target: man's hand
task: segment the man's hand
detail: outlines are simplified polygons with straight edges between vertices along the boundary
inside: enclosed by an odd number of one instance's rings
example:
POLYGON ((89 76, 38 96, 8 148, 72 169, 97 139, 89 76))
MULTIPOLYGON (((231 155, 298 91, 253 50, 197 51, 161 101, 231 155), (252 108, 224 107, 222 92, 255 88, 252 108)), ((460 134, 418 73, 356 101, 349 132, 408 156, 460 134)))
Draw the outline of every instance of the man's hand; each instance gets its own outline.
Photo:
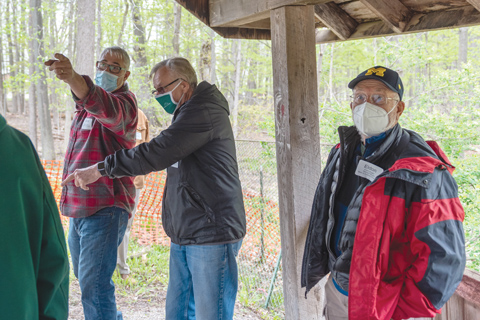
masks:
POLYGON ((82 99, 86 97, 89 91, 89 88, 85 80, 82 76, 75 72, 69 59, 64 55, 59 53, 55 53, 54 58, 44 62, 45 65, 48 66, 50 71, 54 71, 58 79, 62 80, 68 84, 73 92, 77 98, 82 99))
POLYGON ((97 168, 98 163, 83 169, 77 169, 64 180, 61 184, 62 187, 66 185, 70 181, 74 180, 75 186, 80 187, 84 190, 88 190, 90 189, 86 186, 98 180, 101 176, 101 175, 97 168))
POLYGON ((49 70, 55 72, 57 78, 67 83, 70 83, 76 74, 69 59, 60 53, 55 53, 54 57, 59 60, 52 59, 44 62, 45 66, 49 66, 49 70))

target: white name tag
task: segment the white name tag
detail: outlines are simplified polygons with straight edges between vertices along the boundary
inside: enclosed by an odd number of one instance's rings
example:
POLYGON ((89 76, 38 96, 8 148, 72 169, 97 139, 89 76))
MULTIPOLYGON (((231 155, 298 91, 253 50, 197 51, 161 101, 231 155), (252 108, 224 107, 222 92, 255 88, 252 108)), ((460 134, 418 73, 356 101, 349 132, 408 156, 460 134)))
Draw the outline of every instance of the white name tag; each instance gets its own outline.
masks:
POLYGON ((142 136, 141 132, 137 131, 136 134, 136 140, 142 140, 142 136))
POLYGON ((86 118, 83 123, 82 126, 81 130, 91 130, 93 126, 93 120, 95 119, 91 118, 86 118))
POLYGON ((384 171, 384 169, 380 167, 370 163, 363 160, 360 160, 356 169, 355 175, 365 178, 371 181, 372 181, 379 175, 384 171))
POLYGON ((171 167, 176 168, 178 168, 179 163, 177 162, 173 164, 172 163, 171 167))

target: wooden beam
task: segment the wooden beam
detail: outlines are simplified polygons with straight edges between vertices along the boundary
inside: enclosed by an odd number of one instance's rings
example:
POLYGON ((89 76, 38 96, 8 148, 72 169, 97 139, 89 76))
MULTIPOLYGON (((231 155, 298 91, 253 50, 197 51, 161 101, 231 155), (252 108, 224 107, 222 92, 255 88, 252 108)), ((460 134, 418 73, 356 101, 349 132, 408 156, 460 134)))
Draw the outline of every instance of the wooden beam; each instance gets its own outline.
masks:
POLYGON ((390 0, 386 1, 382 0, 360 0, 363 4, 384 21, 394 32, 399 33, 403 32, 413 13, 406 7, 398 0, 390 0))
POLYGON ((467 2, 471 4, 477 11, 480 11, 480 0, 467 0, 467 2))
POLYGON ((341 39, 343 40, 347 40, 355 30, 359 23, 355 20, 338 6, 333 2, 328 3, 315 5, 315 15, 318 19, 341 39))
POLYGON ((272 59, 273 71, 277 166, 283 276, 285 319, 322 319, 322 291, 317 287, 305 298, 305 289, 300 288, 301 266, 306 235, 308 228, 313 198, 320 174, 320 153, 316 66, 314 6, 289 6, 271 10, 272 59))
POLYGON ((267 1, 263 0, 209 0, 209 5, 210 27, 237 27, 264 19, 270 17, 270 10, 285 6, 289 6, 324 3, 331 1, 332 0, 271 0, 267 1))
POLYGON ((261 20, 247 24, 241 26, 241 28, 256 29, 261 29, 270 30, 270 24, 271 26, 270 19, 270 18, 262 20, 261 20))
POLYGON ((258 29, 236 28, 214 27, 213 30, 220 35, 225 38, 236 39, 245 39, 266 40, 271 40, 270 34, 270 30, 258 29))
POLYGON ((197 0, 193 1, 189 0, 174 0, 178 3, 191 13, 201 21, 208 26, 209 26, 209 0, 197 0))
MULTIPOLYGON (((469 26, 480 25, 480 12, 470 6, 461 8, 445 11, 414 15, 402 33, 404 34, 431 31, 436 30, 469 26)), ((383 21, 378 21, 360 24, 348 40, 354 40, 392 35, 397 35, 383 21)), ((317 30, 316 43, 324 43, 341 41, 341 39, 330 30, 317 30)))

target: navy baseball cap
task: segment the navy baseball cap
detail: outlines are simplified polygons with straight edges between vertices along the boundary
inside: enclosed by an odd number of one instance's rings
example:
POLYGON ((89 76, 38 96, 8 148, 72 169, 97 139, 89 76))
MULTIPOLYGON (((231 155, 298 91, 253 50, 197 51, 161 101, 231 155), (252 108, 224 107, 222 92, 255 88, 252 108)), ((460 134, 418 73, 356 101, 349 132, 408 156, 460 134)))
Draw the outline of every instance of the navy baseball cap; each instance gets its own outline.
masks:
POLYGON ((400 100, 402 100, 404 89, 403 84, 399 75, 397 72, 382 66, 376 66, 366 70, 360 74, 348 84, 348 88, 352 89, 361 81, 369 79, 372 79, 380 81, 386 85, 390 89, 395 92, 399 94, 400 100))

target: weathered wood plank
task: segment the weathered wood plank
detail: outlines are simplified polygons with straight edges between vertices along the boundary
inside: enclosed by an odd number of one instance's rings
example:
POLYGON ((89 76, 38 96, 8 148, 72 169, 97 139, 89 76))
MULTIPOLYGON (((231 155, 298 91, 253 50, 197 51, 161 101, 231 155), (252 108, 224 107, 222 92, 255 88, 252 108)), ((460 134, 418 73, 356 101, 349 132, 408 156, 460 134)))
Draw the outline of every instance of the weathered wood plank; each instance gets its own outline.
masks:
POLYGON ((445 315, 446 315, 448 320, 452 320, 457 319, 461 320, 464 319, 464 299, 459 296, 455 293, 447 302, 447 307, 444 311, 445 315))
POLYGON ((262 20, 270 16, 270 10, 284 6, 315 4, 328 2, 332 0, 271 0, 267 1, 255 0, 209 0, 209 6, 210 26, 215 27, 237 27, 257 21, 262 20))
POLYGON ((480 0, 467 0, 467 2, 471 4, 475 9, 476 7, 476 10, 480 11, 480 0))
POLYGON ((394 32, 399 33, 403 32, 408 22, 413 14, 410 10, 406 7, 398 0, 390 0, 386 1, 380 0, 359 0, 368 8, 386 23, 394 32))
POLYGON ((261 29, 270 30, 270 24, 271 26, 270 19, 271 18, 266 18, 268 19, 261 20, 247 24, 241 26, 241 28, 256 29, 261 29))
MULTIPOLYGON (((462 280, 455 293, 457 295, 464 299, 469 303, 475 305, 480 306, 480 273, 467 269, 466 269, 462 280)), ((480 313, 479 316, 480 319, 480 313)))
POLYGON ((197 0, 193 1, 189 0, 174 0, 178 3, 200 20, 205 24, 208 26, 209 24, 209 0, 197 0))
POLYGON ((315 47, 314 12, 313 6, 289 6, 271 10, 272 59, 273 69, 277 160, 282 258, 285 319, 320 319, 322 310, 320 286, 310 292, 305 300, 305 290, 300 287, 301 264, 313 197, 320 174, 320 149, 315 47))
MULTIPOLYGON (((480 305, 476 305, 467 301, 465 301, 464 306, 464 316, 463 320, 476 320, 480 319, 480 305)), ((477 297, 480 293, 478 292, 477 292, 477 297)))
MULTIPOLYGON (((456 9, 439 12, 433 12, 425 14, 415 14, 407 25, 403 33, 413 33, 452 28, 468 26, 480 25, 480 13, 474 8, 469 6, 456 9)), ((396 34, 382 21, 360 24, 348 40, 353 40, 376 37, 391 35, 396 34)), ((316 43, 321 43, 341 41, 341 39, 329 30, 322 30, 317 32, 316 43)))
POLYGON ((247 39, 266 40, 270 40, 270 30, 257 29, 237 28, 232 27, 230 28, 219 27, 211 28, 220 35, 225 38, 238 39, 247 39))
POLYGON ((323 4, 319 4, 315 5, 315 16, 325 25, 341 39, 344 40, 348 39, 355 30, 358 25, 359 24, 344 11, 333 2, 323 4))

